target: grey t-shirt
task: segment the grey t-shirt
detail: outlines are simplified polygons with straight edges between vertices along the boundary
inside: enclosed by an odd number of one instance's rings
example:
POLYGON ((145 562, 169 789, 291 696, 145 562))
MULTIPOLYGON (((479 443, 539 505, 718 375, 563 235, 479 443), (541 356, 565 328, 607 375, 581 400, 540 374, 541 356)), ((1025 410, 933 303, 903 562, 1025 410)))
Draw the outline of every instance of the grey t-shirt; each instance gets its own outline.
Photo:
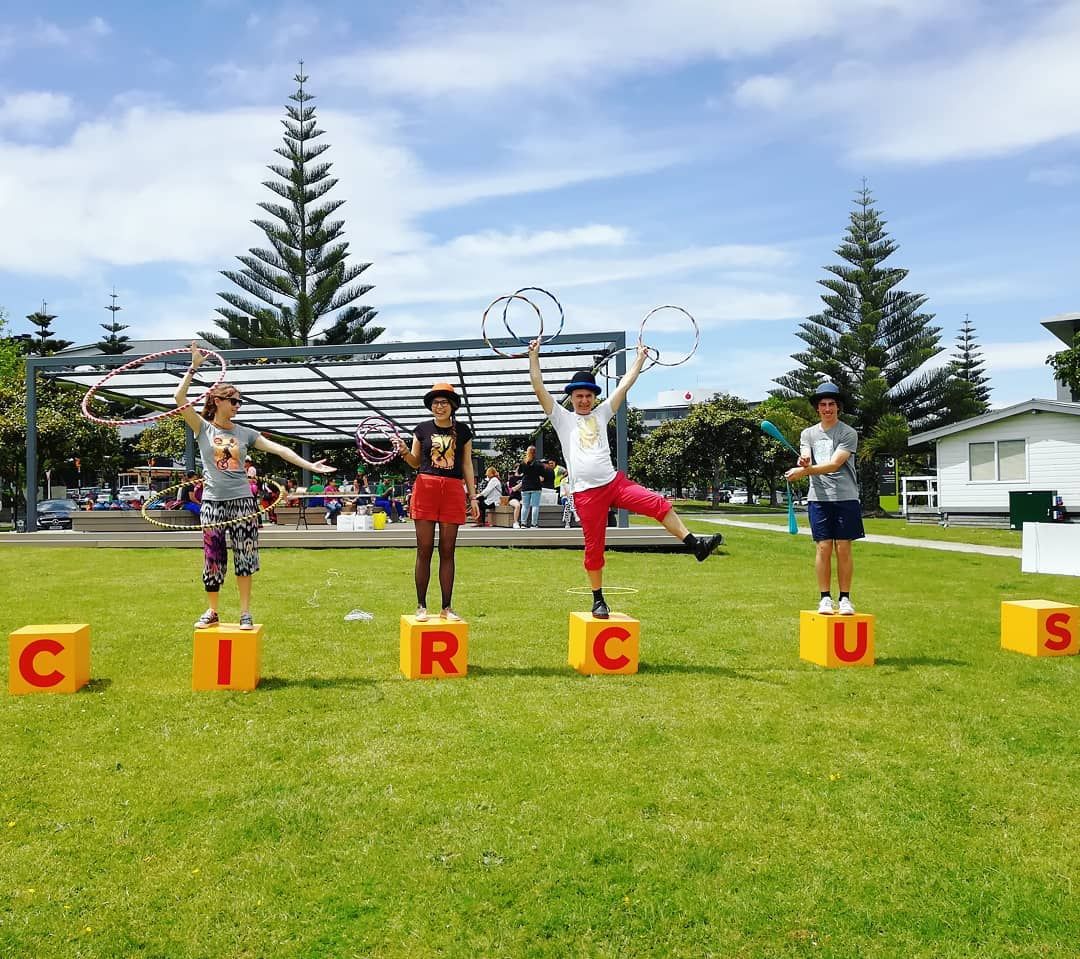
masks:
POLYGON ((249 481, 244 469, 245 456, 260 434, 256 429, 234 423, 231 429, 221 429, 205 419, 201 424, 197 439, 203 466, 204 490, 203 499, 219 502, 253 496, 249 481))
POLYGON ((808 500, 813 501, 840 502, 860 499, 855 460, 858 442, 857 432, 847 424, 839 421, 832 429, 826 432, 819 423, 802 431, 800 438, 800 449, 809 448, 813 465, 818 465, 830 462, 839 450, 847 451, 850 455, 842 467, 834 473, 810 476, 810 489, 808 500))

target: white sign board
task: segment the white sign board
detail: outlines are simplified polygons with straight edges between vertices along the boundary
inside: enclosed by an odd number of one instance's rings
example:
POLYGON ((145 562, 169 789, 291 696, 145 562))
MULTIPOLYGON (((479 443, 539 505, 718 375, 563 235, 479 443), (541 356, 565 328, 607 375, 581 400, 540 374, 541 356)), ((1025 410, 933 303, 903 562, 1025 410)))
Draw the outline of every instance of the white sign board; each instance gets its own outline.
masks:
POLYGON ((1022 572, 1080 576, 1080 524, 1056 523, 1058 524, 1029 523, 1023 525, 1022 554, 1022 572))

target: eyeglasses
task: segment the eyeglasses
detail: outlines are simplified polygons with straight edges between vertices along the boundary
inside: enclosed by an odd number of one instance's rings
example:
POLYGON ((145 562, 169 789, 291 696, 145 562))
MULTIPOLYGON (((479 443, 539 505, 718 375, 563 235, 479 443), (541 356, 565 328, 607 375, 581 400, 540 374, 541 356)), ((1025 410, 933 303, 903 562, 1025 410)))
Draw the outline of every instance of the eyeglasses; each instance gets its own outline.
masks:
POLYGON ((237 397, 224 397, 223 399, 238 408, 243 405, 243 400, 237 397))
POLYGON ((432 406, 439 405, 445 405, 449 406, 452 405, 448 399, 442 398, 437 398, 432 401, 432 406))

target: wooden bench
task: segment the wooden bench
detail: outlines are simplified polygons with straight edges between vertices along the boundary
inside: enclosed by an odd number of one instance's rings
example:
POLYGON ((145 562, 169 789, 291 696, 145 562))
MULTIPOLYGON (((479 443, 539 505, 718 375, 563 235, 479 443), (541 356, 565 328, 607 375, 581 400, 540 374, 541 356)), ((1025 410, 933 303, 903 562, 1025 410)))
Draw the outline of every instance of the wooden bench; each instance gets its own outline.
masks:
MULTIPOLYGON (((560 505, 540 505, 540 528, 561 528, 563 524, 564 507, 560 505)), ((513 525, 513 507, 509 505, 503 506, 495 506, 493 526, 508 528, 513 525)), ((576 528, 581 525, 571 519, 571 525, 576 528)))
MULTIPOLYGON (((100 510, 72 512, 72 530, 88 532, 121 532, 166 530, 144 520, 139 510, 100 510)), ((199 519, 187 510, 162 510, 149 510, 151 516, 163 523, 195 529, 199 527, 199 519)))

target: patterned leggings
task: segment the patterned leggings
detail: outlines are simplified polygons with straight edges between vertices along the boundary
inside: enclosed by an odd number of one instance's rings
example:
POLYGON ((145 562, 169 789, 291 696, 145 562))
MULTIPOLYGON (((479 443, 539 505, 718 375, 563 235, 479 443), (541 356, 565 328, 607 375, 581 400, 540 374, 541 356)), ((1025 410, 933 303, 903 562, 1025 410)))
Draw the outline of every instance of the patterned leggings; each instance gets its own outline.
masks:
POLYGON ((206 592, 218 592, 224 579, 228 563, 226 544, 226 530, 229 535, 233 549, 234 571, 236 576, 249 576, 259 570, 258 532, 258 519, 253 515, 257 508, 254 498, 250 496, 226 501, 203 500, 200 519, 204 526, 216 524, 246 516, 242 521, 203 530, 204 560, 203 580, 206 592))

